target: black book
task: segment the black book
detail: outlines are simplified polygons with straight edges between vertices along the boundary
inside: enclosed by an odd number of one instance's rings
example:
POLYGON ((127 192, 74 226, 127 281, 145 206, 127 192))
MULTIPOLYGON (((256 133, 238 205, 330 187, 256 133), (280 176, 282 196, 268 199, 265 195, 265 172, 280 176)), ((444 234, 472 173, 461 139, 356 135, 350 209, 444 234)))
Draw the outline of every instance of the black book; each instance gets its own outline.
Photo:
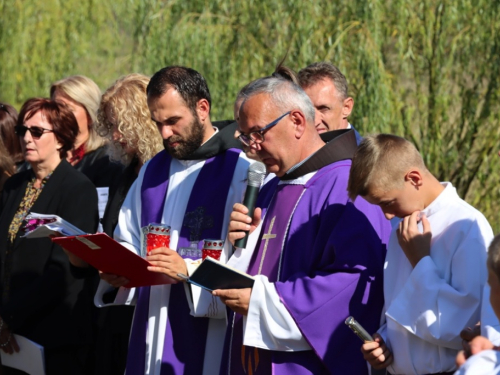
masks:
POLYGON ((253 277, 245 273, 235 269, 208 256, 197 268, 190 277, 182 274, 177 274, 187 282, 200 287, 209 291, 212 291, 218 289, 235 289, 252 288, 254 283, 253 277))

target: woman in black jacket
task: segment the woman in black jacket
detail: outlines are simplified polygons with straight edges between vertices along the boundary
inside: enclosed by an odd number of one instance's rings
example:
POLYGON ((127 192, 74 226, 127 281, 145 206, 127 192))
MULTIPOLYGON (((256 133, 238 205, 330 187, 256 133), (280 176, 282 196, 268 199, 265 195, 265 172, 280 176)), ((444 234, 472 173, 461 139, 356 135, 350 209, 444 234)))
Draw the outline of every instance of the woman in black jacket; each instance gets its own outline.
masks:
MULTIPOLYGON (((85 359, 91 339, 90 302, 92 297, 84 287, 85 279, 75 279, 71 273, 68 258, 62 249, 48 238, 30 239, 22 238, 25 216, 31 212, 57 215, 70 222, 84 231, 94 233, 98 225, 97 194, 94 186, 88 178, 73 168, 65 159, 68 151, 72 149, 78 130, 78 124, 70 109, 63 104, 47 99, 30 99, 22 106, 16 131, 21 140, 25 160, 31 165, 31 169, 15 174, 5 183, 0 202, 0 258, 1 262, 0 305, 0 348, 8 354, 19 349, 13 334, 21 335, 42 345, 45 349, 46 373, 50 375, 57 374, 85 374, 85 359)), ((2 374, 19 373, 4 366, 2 374)))

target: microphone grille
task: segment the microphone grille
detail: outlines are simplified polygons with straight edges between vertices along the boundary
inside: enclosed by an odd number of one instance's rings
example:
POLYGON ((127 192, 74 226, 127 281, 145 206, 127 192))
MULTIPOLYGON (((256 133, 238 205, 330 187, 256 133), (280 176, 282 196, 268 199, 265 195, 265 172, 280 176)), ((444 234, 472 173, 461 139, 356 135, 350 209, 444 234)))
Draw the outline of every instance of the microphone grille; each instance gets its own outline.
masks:
POLYGON ((248 183, 246 183, 250 186, 256 187, 260 187, 265 177, 266 171, 265 165, 263 163, 259 162, 255 162, 250 165, 250 166, 248 170, 248 183))

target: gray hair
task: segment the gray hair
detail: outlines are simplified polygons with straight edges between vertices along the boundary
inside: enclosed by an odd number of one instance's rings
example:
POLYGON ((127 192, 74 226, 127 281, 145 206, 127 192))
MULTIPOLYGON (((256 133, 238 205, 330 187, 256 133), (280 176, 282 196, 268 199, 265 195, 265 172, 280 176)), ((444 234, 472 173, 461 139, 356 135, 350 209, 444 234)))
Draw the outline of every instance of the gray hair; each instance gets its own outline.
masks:
POLYGON ((268 94, 273 103, 284 112, 294 109, 298 109, 303 112, 308 123, 314 123, 315 113, 315 109, 310 99, 301 87, 288 80, 271 76, 271 77, 260 78, 250 83, 243 88, 238 95, 237 100, 242 99, 245 101, 251 97, 260 94, 268 94))

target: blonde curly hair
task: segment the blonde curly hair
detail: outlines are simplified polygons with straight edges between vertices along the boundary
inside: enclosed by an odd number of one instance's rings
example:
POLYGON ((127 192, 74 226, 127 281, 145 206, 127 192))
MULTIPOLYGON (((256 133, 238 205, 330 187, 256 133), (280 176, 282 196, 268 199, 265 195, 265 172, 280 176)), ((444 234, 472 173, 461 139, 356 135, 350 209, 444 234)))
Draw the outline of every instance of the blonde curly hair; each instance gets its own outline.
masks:
POLYGON ((163 149, 162 138, 155 124, 151 119, 151 115, 147 103, 146 89, 150 78, 144 75, 133 73, 120 78, 103 94, 97 113, 97 130, 100 135, 109 139, 110 143, 108 153, 111 160, 118 161, 125 165, 129 164, 134 156, 138 157, 141 163, 145 163, 163 149), (134 154, 126 154, 120 144, 122 142, 126 142, 129 148, 135 150, 134 154), (119 140, 113 140, 113 134, 114 126, 120 135, 119 140))

